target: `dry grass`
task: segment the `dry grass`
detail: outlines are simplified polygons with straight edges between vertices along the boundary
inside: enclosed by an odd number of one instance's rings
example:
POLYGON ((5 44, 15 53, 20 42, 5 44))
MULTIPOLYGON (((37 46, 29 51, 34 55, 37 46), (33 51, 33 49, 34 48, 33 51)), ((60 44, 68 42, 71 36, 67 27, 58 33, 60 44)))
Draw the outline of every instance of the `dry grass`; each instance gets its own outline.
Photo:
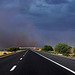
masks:
POLYGON ((4 53, 7 53, 8 54, 12 52, 2 51, 0 51, 0 55, 4 55, 4 53))

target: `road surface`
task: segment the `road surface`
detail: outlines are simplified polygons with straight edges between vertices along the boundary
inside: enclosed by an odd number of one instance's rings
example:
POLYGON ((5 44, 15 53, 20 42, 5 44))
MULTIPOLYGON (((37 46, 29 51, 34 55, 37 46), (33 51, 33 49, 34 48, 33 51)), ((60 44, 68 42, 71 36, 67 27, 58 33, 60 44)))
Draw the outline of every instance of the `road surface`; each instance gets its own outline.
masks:
POLYGON ((28 51, 24 51, 11 55, 1 58, 0 59, 0 75, 75 75, 75 60, 74 60, 67 58, 54 55, 46 53, 36 51, 30 50, 26 50, 28 51))

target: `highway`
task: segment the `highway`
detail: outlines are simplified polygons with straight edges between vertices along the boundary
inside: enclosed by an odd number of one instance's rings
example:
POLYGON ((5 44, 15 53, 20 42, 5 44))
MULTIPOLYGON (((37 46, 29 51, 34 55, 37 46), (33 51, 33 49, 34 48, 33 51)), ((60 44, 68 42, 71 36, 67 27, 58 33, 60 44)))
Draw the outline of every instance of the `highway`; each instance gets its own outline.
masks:
POLYGON ((64 57, 59 56, 46 53, 32 50, 26 50, 28 51, 24 51, 13 54, 5 57, 0 57, 0 75, 75 75, 75 60, 64 57))

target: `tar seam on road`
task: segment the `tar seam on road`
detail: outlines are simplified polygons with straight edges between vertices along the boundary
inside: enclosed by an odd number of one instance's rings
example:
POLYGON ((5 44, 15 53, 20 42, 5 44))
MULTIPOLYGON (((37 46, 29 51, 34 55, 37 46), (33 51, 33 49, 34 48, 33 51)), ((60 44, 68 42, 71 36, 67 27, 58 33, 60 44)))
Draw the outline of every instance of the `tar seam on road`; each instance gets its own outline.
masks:
POLYGON ((9 70, 12 71, 18 66, 15 65, 9 70))
POLYGON ((30 50, 37 54, 46 59, 50 61, 63 68, 74 74, 75 74, 75 71, 72 70, 56 62, 49 58, 48 58, 41 54, 32 50, 30 50))

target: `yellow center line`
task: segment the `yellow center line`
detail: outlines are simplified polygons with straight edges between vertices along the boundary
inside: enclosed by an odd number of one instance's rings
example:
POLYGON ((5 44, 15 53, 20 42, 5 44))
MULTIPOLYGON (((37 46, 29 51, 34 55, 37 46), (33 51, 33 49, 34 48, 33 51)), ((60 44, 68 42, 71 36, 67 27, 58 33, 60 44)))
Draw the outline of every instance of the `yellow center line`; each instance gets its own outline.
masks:
POLYGON ((0 57, 1 58, 6 57, 17 53, 11 53, 13 54, 8 54, 0 57))
MULTIPOLYGON (((9 55, 0 56, 0 58, 6 57, 10 55, 12 55, 20 52, 15 52, 17 53, 7 54, 9 55)), ((22 51, 21 50, 21 52, 22 52, 22 51)))
POLYGON ((0 58, 6 57, 10 55, 9 53, 9 55, 1 56, 0 58))

